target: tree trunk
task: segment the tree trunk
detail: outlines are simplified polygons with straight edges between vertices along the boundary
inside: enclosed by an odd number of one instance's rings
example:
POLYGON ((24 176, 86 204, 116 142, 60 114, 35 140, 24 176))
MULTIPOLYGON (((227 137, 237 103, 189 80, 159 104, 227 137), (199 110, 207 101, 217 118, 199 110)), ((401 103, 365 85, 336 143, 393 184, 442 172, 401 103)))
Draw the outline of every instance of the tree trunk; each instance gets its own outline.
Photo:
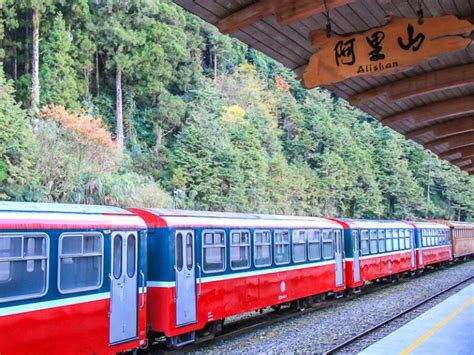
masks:
POLYGON ((29 55, 28 44, 27 46, 29 35, 29 29, 27 24, 25 27, 25 44, 26 42, 25 49, 24 47, 26 53, 25 55, 25 59, 24 68, 25 74, 28 74, 30 71, 30 66, 29 55))
POLYGON ((116 140, 118 148, 123 151, 124 143, 124 132, 123 121, 122 98, 122 72, 120 69, 116 69, 116 77, 115 81, 116 87, 116 140))
POLYGON ((96 51, 95 56, 95 80, 96 92, 96 96, 99 96, 100 91, 99 82, 100 77, 99 76, 99 58, 98 51, 96 51))
POLYGON ((213 62, 214 66, 214 82, 217 82, 217 54, 218 53, 214 52, 214 58, 213 62))
POLYGON ((31 107, 34 112, 36 112, 39 110, 40 94, 39 71, 39 30, 40 14, 38 9, 33 8, 33 38, 32 61, 32 86, 31 107))
POLYGON ((12 74, 15 84, 18 78, 18 58, 16 44, 16 40, 13 54, 13 61, 12 65, 13 67, 12 74))
POLYGON ((87 69, 83 69, 84 79, 85 80, 87 84, 86 86, 87 94, 91 93, 90 92, 90 73, 89 69, 85 68, 87 69))
POLYGON ((160 148, 161 148, 163 135, 163 131, 160 127, 159 129, 158 127, 156 135, 155 147, 155 151, 158 152, 159 152, 160 148))

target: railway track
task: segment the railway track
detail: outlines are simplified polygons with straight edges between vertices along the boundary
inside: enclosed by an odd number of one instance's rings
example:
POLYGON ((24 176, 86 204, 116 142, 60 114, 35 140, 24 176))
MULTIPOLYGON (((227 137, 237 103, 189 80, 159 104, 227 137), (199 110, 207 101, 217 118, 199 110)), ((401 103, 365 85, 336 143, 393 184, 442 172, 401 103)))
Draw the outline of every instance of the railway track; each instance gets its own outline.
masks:
POLYGON ((471 276, 461 281, 456 283, 437 293, 422 300, 410 307, 385 320, 366 330, 356 335, 332 348, 323 353, 325 355, 334 354, 338 352, 343 352, 344 349, 353 344, 373 333, 384 326, 390 323, 415 310, 421 306, 446 293, 457 287, 474 279, 474 276, 471 276))
MULTIPOLYGON (((380 291, 392 285, 392 282, 381 283, 374 283, 367 286, 359 293, 355 295, 348 295, 342 298, 331 298, 304 309, 297 309, 289 307, 240 320, 233 321, 226 324, 221 334, 217 336, 210 335, 206 337, 198 338, 195 343, 176 349, 171 349, 163 342, 155 342, 143 353, 152 354, 167 354, 181 352, 191 352, 199 350, 201 346, 210 344, 217 341, 221 341, 249 333, 262 327, 285 321, 331 307, 336 304, 350 301, 357 297, 380 291)), ((470 277, 459 282, 438 293, 423 300, 406 310, 347 340, 335 347, 329 350, 324 354, 331 354, 344 348, 385 325, 395 320, 435 298, 472 279, 474 276, 470 277)), ((434 269, 423 272, 422 276, 435 272, 440 269, 434 269)), ((410 282, 411 278, 407 277, 398 280, 398 282, 410 282)))
MULTIPOLYGON (((182 348, 175 349, 171 349, 163 343, 156 343, 151 345, 149 349, 144 353, 151 354, 164 354, 179 353, 183 351, 188 352, 193 352, 203 345, 210 344, 214 342, 229 339, 246 334, 261 327, 267 326, 287 320, 298 317, 331 307, 338 303, 347 302, 357 297, 378 291, 391 286, 393 283, 384 283, 382 284, 373 284, 368 286, 362 291, 356 295, 350 295, 340 298, 333 298, 327 299, 320 303, 316 303, 310 307, 303 309, 296 309, 288 307, 240 320, 233 321, 226 324, 221 334, 217 336, 210 335, 206 337, 198 338, 195 343, 186 346, 182 348)), ((398 282, 409 282, 409 279, 402 279, 398 282)))

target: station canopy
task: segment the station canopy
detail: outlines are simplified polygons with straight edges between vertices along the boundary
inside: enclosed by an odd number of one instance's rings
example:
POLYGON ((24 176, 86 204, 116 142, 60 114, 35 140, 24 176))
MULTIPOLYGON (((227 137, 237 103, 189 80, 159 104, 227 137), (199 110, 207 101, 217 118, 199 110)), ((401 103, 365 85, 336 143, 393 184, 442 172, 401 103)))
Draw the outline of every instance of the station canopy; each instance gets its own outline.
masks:
POLYGON ((177 4, 215 26, 223 33, 229 35, 266 54, 294 71, 306 88, 323 87, 343 98, 388 126, 472 175, 474 170, 474 0, 287 0, 174 0, 177 4))

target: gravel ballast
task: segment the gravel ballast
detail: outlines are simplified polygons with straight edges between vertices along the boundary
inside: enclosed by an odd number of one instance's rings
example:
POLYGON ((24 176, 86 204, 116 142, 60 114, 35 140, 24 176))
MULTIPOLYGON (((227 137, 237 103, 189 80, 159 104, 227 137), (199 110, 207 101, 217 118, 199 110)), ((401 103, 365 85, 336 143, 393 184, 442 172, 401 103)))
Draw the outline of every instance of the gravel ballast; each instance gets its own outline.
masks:
MULTIPOLYGON (((337 303, 331 307, 268 326, 264 326, 260 329, 247 334, 230 339, 204 344, 198 348, 194 347, 192 352, 212 352, 277 353, 302 352, 321 353, 371 327, 428 297, 474 274, 474 260, 428 273, 414 279, 407 278, 398 284, 394 284, 381 290, 361 296, 347 302, 337 303)), ((395 323, 388 325, 360 341, 344 349, 343 353, 355 353, 370 345, 461 289, 469 284, 465 284, 449 292, 418 308, 416 312, 411 312, 395 323)))

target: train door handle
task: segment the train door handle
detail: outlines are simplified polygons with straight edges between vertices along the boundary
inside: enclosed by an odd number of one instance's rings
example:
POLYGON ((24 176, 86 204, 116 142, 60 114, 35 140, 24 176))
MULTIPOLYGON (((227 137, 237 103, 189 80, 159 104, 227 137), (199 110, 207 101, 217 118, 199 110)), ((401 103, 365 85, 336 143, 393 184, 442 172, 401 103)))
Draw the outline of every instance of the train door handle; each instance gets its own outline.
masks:
POLYGON ((175 298, 174 296, 175 303, 177 303, 177 299, 178 285, 178 276, 179 272, 176 266, 174 266, 175 274, 175 298))
POLYGON ((141 288, 142 294, 140 308, 143 309, 145 302, 145 276, 142 270, 140 270, 140 275, 142 280, 142 284, 141 288))
POLYGON ((198 296, 200 296, 202 292, 202 272, 201 268, 199 264, 196 264, 197 267, 199 272, 199 289, 198 296))
POLYGON ((110 286, 110 310, 109 312, 111 315, 112 311, 113 294, 113 279, 111 274, 109 274, 110 286))

